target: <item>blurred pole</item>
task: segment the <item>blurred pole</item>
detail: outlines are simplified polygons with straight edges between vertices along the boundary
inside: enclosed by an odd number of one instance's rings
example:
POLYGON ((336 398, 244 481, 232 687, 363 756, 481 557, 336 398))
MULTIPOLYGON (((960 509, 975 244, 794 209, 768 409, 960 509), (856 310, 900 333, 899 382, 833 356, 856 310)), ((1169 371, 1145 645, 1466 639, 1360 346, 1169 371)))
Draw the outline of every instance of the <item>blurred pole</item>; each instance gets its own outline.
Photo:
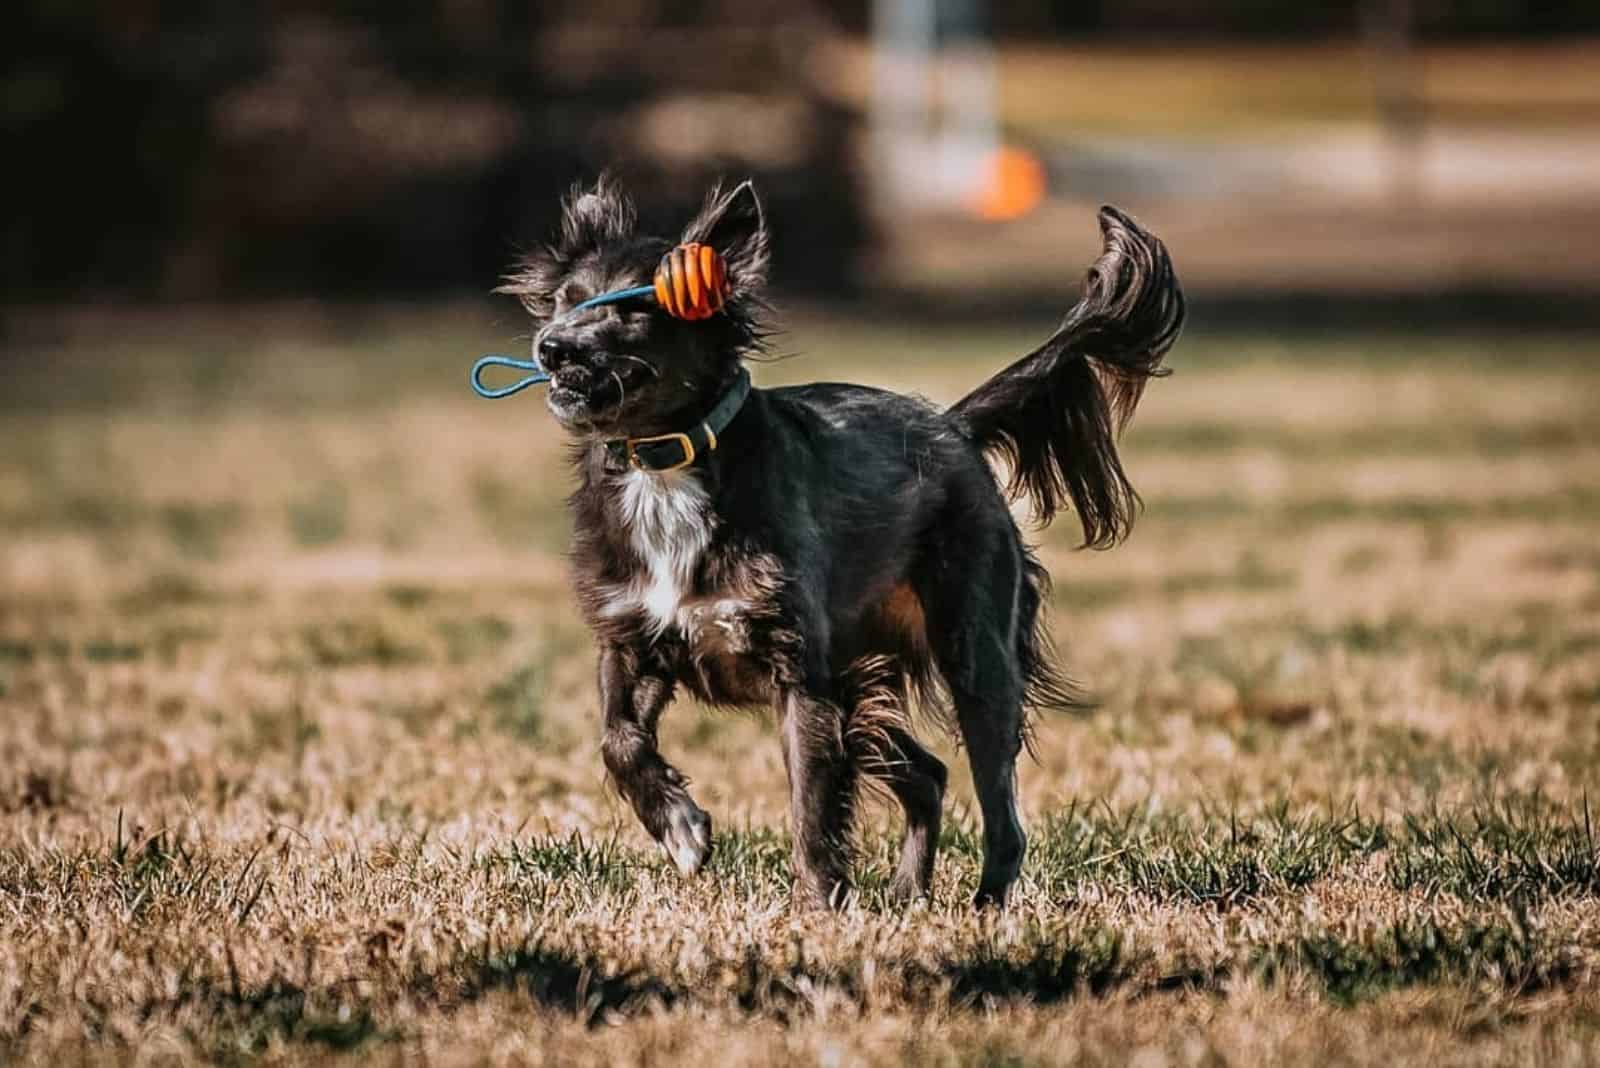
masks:
POLYGON ((1362 12, 1379 115, 1389 147, 1391 194, 1400 210, 1414 210, 1422 206, 1421 155, 1424 116, 1420 94, 1414 44, 1413 0, 1367 0, 1362 12))
POLYGON ((919 192, 918 176, 925 168, 924 140, 929 123, 928 85, 935 30, 933 0, 876 0, 873 7, 873 59, 874 89, 871 118, 876 174, 875 188, 882 206, 891 211, 913 205, 919 192))
POLYGON ((886 210, 969 207, 986 190, 998 146, 994 54, 983 25, 981 0, 876 0, 873 7, 874 92, 871 115, 878 199, 886 210))
POLYGON ((942 0, 940 26, 944 40, 940 41, 941 97, 946 119, 941 128, 937 144, 937 162, 949 199, 965 202, 974 199, 988 178, 987 172, 998 147, 994 52, 984 29, 978 0, 942 0))

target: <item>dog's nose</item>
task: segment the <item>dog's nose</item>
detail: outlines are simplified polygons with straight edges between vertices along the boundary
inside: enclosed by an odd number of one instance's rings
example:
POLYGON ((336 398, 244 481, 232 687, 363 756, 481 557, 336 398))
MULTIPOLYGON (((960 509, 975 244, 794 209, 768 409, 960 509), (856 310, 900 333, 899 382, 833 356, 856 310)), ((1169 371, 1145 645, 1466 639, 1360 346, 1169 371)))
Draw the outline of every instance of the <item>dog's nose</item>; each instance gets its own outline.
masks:
POLYGON ((552 335, 548 335, 539 341, 537 349, 538 360, 545 369, 553 372, 566 363, 570 362, 577 355, 578 349, 571 341, 552 335))

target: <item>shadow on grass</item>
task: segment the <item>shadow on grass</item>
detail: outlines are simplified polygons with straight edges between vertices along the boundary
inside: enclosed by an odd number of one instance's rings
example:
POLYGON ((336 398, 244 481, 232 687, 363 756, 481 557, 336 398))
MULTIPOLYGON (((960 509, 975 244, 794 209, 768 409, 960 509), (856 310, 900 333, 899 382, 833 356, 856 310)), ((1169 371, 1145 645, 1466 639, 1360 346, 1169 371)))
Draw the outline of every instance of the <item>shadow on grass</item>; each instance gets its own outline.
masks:
MULTIPOLYGON (((868 957, 778 965, 764 958, 756 945, 728 957, 713 977, 663 977, 641 969, 618 970, 600 957, 540 943, 457 962, 452 984, 464 1002, 501 990, 523 993, 538 1006, 594 1026, 616 1017, 671 1007, 731 1008, 786 1024, 808 1016, 826 1005, 845 1003, 864 1013, 885 1006, 923 1011, 984 1009, 1013 1001, 1041 1005, 1119 993, 1139 997, 1178 991, 1219 991, 1235 976, 1248 974, 1270 984, 1310 978, 1335 1003, 1348 1004, 1392 990, 1422 985, 1457 984, 1525 995, 1569 983, 1579 971, 1568 953, 1519 921, 1469 923, 1457 928, 1422 919, 1398 922, 1352 939, 1329 931, 1311 931, 1289 940, 1256 946, 1208 963, 1159 964, 1150 950, 1130 945, 1119 931, 1094 925, 1069 933, 1056 928, 1031 932, 1020 945, 986 941, 932 960, 887 960, 868 957)), ((408 985, 423 996, 434 987, 435 976, 416 974, 408 985)))
POLYGON ((1020 953, 990 943, 930 964, 918 961, 887 962, 870 958, 774 965, 753 944, 725 961, 714 983, 671 982, 642 970, 612 971, 597 957, 556 949, 542 943, 460 962, 464 997, 470 1000, 497 989, 524 992, 538 1005, 597 1025, 611 1015, 684 1005, 719 1005, 786 1022, 809 1014, 824 1001, 844 1001, 866 1012, 879 1002, 924 1007, 970 1008, 998 1001, 1021 1000, 1044 1004, 1079 996, 1101 996, 1127 982, 1138 961, 1124 954, 1121 936, 1107 929, 1090 928, 1079 937, 1037 942, 1020 953))
MULTIPOLYGON (((519 947, 468 954, 437 969, 378 968, 374 974, 303 986, 278 977, 256 988, 241 988, 236 976, 184 981, 178 996, 139 1008, 140 1020, 168 1022, 190 1036, 217 1062, 245 1062, 284 1044, 347 1052, 378 1043, 403 1041, 418 1024, 388 1019, 391 1009, 442 1016, 496 993, 525 997, 534 1008, 593 1027, 672 1008, 698 1008, 763 1018, 785 1026, 845 1003, 858 1011, 983 1011, 1009 1003, 1040 1005, 1107 996, 1149 997, 1181 992, 1221 992, 1238 975, 1275 985, 1311 980, 1334 1004, 1347 1005, 1402 988, 1445 984, 1520 996, 1570 984, 1583 972, 1569 948, 1552 943, 1525 920, 1446 927, 1433 921, 1405 921, 1351 938, 1323 929, 1225 954, 1212 962, 1158 962, 1153 951, 1130 946, 1121 933, 1103 926, 1067 931, 1058 926, 1030 928, 1019 940, 983 940, 929 961, 867 957, 775 965, 755 944, 734 951, 707 974, 661 976, 642 969, 620 969, 600 955, 535 940, 519 947)), ((89 1021, 90 1040, 117 1042, 115 1031, 89 1021)))

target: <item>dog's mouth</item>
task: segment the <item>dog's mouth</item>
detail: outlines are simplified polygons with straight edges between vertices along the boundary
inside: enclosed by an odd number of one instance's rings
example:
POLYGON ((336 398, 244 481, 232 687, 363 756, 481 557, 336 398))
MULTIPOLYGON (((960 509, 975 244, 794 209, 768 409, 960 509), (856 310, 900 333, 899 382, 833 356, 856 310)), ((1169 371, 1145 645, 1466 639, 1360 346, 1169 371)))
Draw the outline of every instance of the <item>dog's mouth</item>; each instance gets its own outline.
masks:
POLYGON ((560 370, 553 375, 546 398, 547 407, 561 424, 570 429, 585 430, 607 426, 614 421, 636 388, 642 384, 640 374, 630 371, 626 366, 601 368, 575 365, 560 370))

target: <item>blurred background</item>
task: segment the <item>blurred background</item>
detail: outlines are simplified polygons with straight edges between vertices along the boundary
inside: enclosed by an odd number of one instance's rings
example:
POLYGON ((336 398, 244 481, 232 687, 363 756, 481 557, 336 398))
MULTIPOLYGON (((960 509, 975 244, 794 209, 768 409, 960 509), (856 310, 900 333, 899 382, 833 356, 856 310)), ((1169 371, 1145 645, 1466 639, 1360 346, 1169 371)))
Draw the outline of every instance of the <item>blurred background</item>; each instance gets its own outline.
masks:
POLYGON ((1166 235, 1195 294, 1298 314, 1324 297, 1361 298, 1408 318, 1418 297, 1469 315, 1517 314, 1529 297, 1575 296, 1586 310, 1600 275, 1600 44, 1600 7, 1575 0, 1349 0, 1345 3, 983 0, 721 0, 588 3, 451 0, 419 4, 16 2, 5 12, 6 225, 0 260, 8 303, 181 302, 299 298, 369 301, 483 294, 517 249, 542 238, 569 184, 611 167, 634 187, 647 217, 675 224, 719 175, 756 176, 778 231, 776 281, 785 294, 916 299, 916 306, 975 310, 1040 301, 1057 308, 1094 236, 1083 222, 1094 203, 1114 199, 1166 235))

